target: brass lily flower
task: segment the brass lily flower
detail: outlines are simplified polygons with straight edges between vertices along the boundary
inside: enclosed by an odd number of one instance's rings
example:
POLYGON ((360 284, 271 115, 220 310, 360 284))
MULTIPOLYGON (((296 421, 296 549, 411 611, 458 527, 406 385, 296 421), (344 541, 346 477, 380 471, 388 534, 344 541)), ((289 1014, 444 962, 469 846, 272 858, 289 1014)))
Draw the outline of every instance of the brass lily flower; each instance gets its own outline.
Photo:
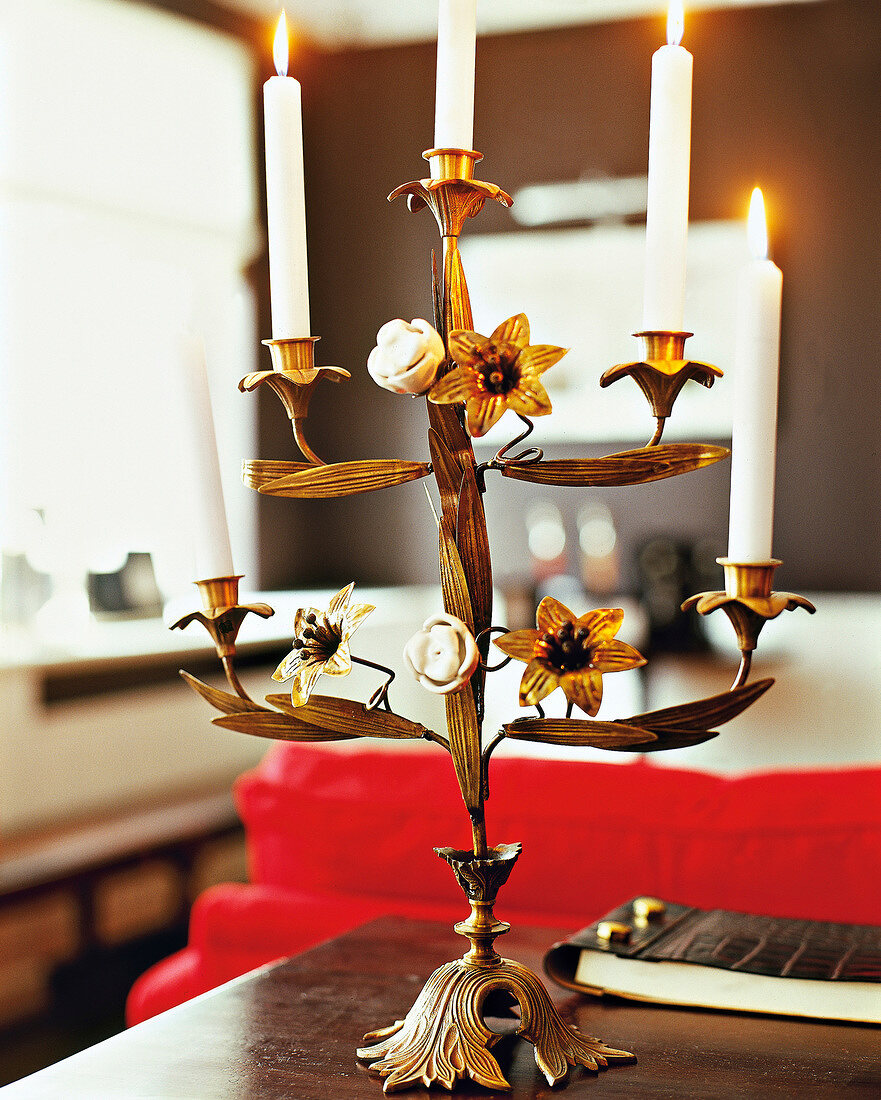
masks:
POLYGON ((624 618, 622 609, 598 609, 577 617, 560 602, 551 597, 544 597, 537 610, 537 628, 510 632, 495 640, 494 644, 508 655, 527 664, 520 686, 520 706, 535 705, 558 687, 562 688, 568 700, 592 717, 598 712, 602 698, 602 674, 626 670, 642 666, 647 662, 634 647, 614 639, 624 618))
POLYGON ((449 357, 458 365, 434 384, 428 394, 428 399, 437 404, 465 403, 468 430, 472 437, 482 437, 508 409, 527 417, 546 415, 552 411, 551 402, 538 377, 565 355, 568 349, 547 345, 529 345, 529 322, 523 313, 504 321, 488 338, 472 331, 456 330, 448 336, 449 357))
POLYGON ((293 649, 283 660, 272 675, 275 680, 282 682, 292 677, 291 698, 293 706, 302 706, 307 702, 318 678, 323 672, 332 675, 348 675, 352 662, 348 640, 374 607, 366 604, 348 604, 354 587, 353 582, 334 596, 326 612, 313 608, 299 608, 295 615, 293 649))

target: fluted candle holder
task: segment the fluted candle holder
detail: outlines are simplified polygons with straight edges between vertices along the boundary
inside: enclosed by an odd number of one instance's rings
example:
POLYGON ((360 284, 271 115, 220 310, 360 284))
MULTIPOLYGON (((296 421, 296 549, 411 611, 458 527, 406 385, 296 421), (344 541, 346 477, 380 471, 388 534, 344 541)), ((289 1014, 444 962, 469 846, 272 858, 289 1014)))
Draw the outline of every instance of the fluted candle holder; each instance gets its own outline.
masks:
POLYGON ((723 372, 711 364, 689 360, 685 356, 685 342, 694 333, 678 331, 657 330, 637 332, 633 334, 643 342, 644 356, 641 361, 619 364, 609 369, 601 376, 600 386, 605 388, 624 377, 632 377, 648 400, 657 423, 656 431, 648 445, 655 446, 660 442, 666 420, 672 415, 673 405, 685 383, 692 379, 709 388, 723 372))
POLYGON ((266 619, 275 613, 269 605, 262 603, 239 605, 239 585, 242 575, 230 575, 196 581, 202 601, 203 610, 191 612, 183 616, 170 625, 170 629, 185 629, 191 622, 198 621, 208 632, 212 639, 228 680, 236 694, 243 698, 247 697, 234 669, 237 637, 243 621, 250 613, 266 619))
POLYGON ((320 338, 315 335, 291 338, 263 340, 263 344, 269 348, 273 370, 252 372, 240 381, 239 388, 242 392, 250 392, 265 384, 275 392, 281 401, 291 422, 295 440, 302 453, 311 464, 319 465, 325 464, 310 447, 304 434, 310 401, 315 387, 322 378, 337 383, 352 376, 342 368, 334 366, 316 367, 315 362, 315 345, 320 338))
POLYGON ((808 599, 793 593, 775 593, 772 589, 774 572, 782 563, 778 558, 762 562, 740 562, 727 558, 720 558, 716 560, 724 568, 725 590, 698 594, 685 601, 682 606, 683 611, 695 608, 700 615, 707 615, 720 608, 726 613, 734 628, 743 662, 734 683, 735 688, 744 683, 750 667, 752 653, 756 649, 759 635, 766 622, 779 616, 782 612, 802 608, 813 614, 816 608, 808 599))

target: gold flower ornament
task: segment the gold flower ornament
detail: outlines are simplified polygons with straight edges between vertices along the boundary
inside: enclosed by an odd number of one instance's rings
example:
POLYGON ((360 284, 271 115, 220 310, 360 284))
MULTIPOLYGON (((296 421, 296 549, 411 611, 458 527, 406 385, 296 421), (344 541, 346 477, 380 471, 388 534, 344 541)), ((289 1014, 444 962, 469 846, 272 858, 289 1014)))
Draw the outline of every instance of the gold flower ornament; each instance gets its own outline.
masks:
POLYGON ((351 671, 352 661, 349 644, 350 638, 357 628, 374 609, 373 605, 348 603, 354 588, 353 582, 334 596, 326 611, 310 608, 299 608, 295 614, 293 647, 272 675, 276 681, 283 682, 293 677, 291 699, 293 706, 302 706, 307 702, 318 678, 323 673, 339 676, 346 675, 351 671))
POLYGON ((508 409, 527 417, 546 415, 552 412, 551 400, 538 378, 567 353, 567 349, 549 345, 529 345, 529 322, 524 314, 519 314, 500 324, 488 338, 468 330, 458 330, 449 334, 448 353, 457 366, 432 385, 427 398, 435 404, 465 403, 468 433, 474 437, 484 436, 508 409))
POLYGON ((623 620, 622 609, 598 609, 578 617, 560 602, 551 597, 544 597, 537 610, 537 628, 510 632, 495 640, 494 644, 509 656, 527 663, 520 685, 519 701, 521 706, 535 705, 560 686, 568 700, 592 717, 598 712, 602 698, 602 674, 642 667, 647 662, 635 648, 614 638, 623 620))

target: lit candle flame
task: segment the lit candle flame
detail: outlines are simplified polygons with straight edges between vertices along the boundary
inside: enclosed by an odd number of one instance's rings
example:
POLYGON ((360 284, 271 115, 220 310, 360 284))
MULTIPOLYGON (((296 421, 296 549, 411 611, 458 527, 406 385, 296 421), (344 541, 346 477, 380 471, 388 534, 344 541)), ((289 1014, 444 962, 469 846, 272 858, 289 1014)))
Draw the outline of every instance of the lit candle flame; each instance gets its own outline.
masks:
POLYGON ((668 45, 680 45, 684 34, 684 9, 683 0, 671 0, 668 8, 667 27, 667 41, 668 45))
POLYGON ((288 30, 285 10, 283 9, 279 19, 274 39, 273 52, 274 63, 279 76, 287 76, 289 60, 288 30))
POLYGON ((751 197, 748 217, 747 234, 750 251, 754 259, 759 260, 766 259, 768 255, 768 234, 764 201, 761 189, 757 187, 753 190, 751 197))

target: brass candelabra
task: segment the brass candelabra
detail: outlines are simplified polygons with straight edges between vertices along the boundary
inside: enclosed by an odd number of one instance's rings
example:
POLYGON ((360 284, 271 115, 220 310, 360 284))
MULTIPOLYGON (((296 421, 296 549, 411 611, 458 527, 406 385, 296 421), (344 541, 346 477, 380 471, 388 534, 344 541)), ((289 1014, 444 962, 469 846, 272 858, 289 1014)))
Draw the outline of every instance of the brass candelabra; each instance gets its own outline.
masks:
POLYGON ((774 562, 756 566, 723 561, 727 589, 687 600, 704 614, 722 606, 734 624, 743 660, 730 691, 682 705, 613 721, 596 721, 604 674, 645 663, 635 649, 614 639, 623 613, 605 608, 577 617, 554 599, 541 602, 535 630, 510 632, 492 624, 492 584, 489 546, 482 499, 490 473, 537 484, 579 487, 636 485, 694 471, 727 457, 727 449, 703 444, 661 444, 662 430, 682 386, 690 379, 712 386, 718 368, 684 358, 685 332, 644 332, 645 360, 612 368, 601 378, 603 387, 629 374, 646 394, 657 422, 646 447, 591 460, 545 460, 540 448, 510 451, 533 430, 531 417, 552 411, 539 377, 565 350, 530 343, 528 320, 522 314, 503 322, 488 339, 475 333, 457 240, 467 219, 477 216, 488 198, 510 206, 511 198, 497 186, 473 178, 481 154, 460 148, 426 151, 432 175, 397 188, 389 197, 405 196, 411 212, 428 206, 436 218, 443 241, 442 272, 433 259, 434 322, 444 346, 435 380, 426 391, 430 461, 376 460, 324 464, 305 439, 309 398, 321 378, 341 382, 349 372, 315 365, 315 337, 268 341, 274 369, 250 374, 239 384, 243 391, 270 384, 289 414, 302 461, 245 461, 243 481, 259 493, 287 497, 331 497, 369 492, 433 475, 439 492, 439 567, 444 614, 426 624, 426 636, 436 629, 454 660, 437 684, 426 671, 419 679, 445 695, 447 731, 440 734, 393 712, 389 699, 390 669, 351 655, 351 636, 372 608, 352 602, 352 584, 337 594, 327 609, 302 608, 294 618, 294 647, 274 676, 293 680, 292 693, 268 695, 265 706, 249 698, 234 673, 235 635, 245 614, 271 615, 266 605, 238 605, 236 577, 199 581, 205 607, 174 624, 202 621, 216 644, 233 693, 221 691, 183 674, 194 689, 223 714, 213 724, 257 736, 298 742, 365 737, 428 739, 449 752, 471 825, 472 850, 438 849, 466 895, 472 912, 454 928, 471 944, 464 956, 437 969, 404 1020, 367 1034, 357 1054, 382 1079, 387 1092, 419 1084, 451 1087, 464 1076, 495 1090, 510 1087, 490 1049, 498 1037, 484 1023, 484 1008, 489 994, 505 993, 520 1007, 519 1035, 533 1043, 536 1063, 551 1085, 563 1080, 572 1064, 596 1071, 611 1062, 634 1061, 634 1055, 583 1034, 562 1019, 537 976, 516 962, 499 956, 493 944, 510 926, 494 916, 494 904, 520 853, 519 843, 488 845, 485 814, 491 754, 504 738, 648 753, 693 745, 717 736, 716 727, 741 713, 772 685, 770 678, 748 684, 749 661, 762 625, 785 609, 811 606, 799 596, 771 592, 774 562), (486 677, 514 658, 526 663, 519 704, 535 708, 535 715, 514 719, 486 741, 482 731, 486 677), (313 694, 320 674, 346 674, 354 660, 389 675, 366 703, 313 694), (470 436, 482 434, 509 408, 519 415, 526 429, 488 462, 476 462, 470 436), (546 718, 540 701, 559 686, 568 698, 566 718, 546 718), (505 659, 490 665, 488 650, 493 636, 505 659), (589 717, 572 718, 575 705, 589 717))

